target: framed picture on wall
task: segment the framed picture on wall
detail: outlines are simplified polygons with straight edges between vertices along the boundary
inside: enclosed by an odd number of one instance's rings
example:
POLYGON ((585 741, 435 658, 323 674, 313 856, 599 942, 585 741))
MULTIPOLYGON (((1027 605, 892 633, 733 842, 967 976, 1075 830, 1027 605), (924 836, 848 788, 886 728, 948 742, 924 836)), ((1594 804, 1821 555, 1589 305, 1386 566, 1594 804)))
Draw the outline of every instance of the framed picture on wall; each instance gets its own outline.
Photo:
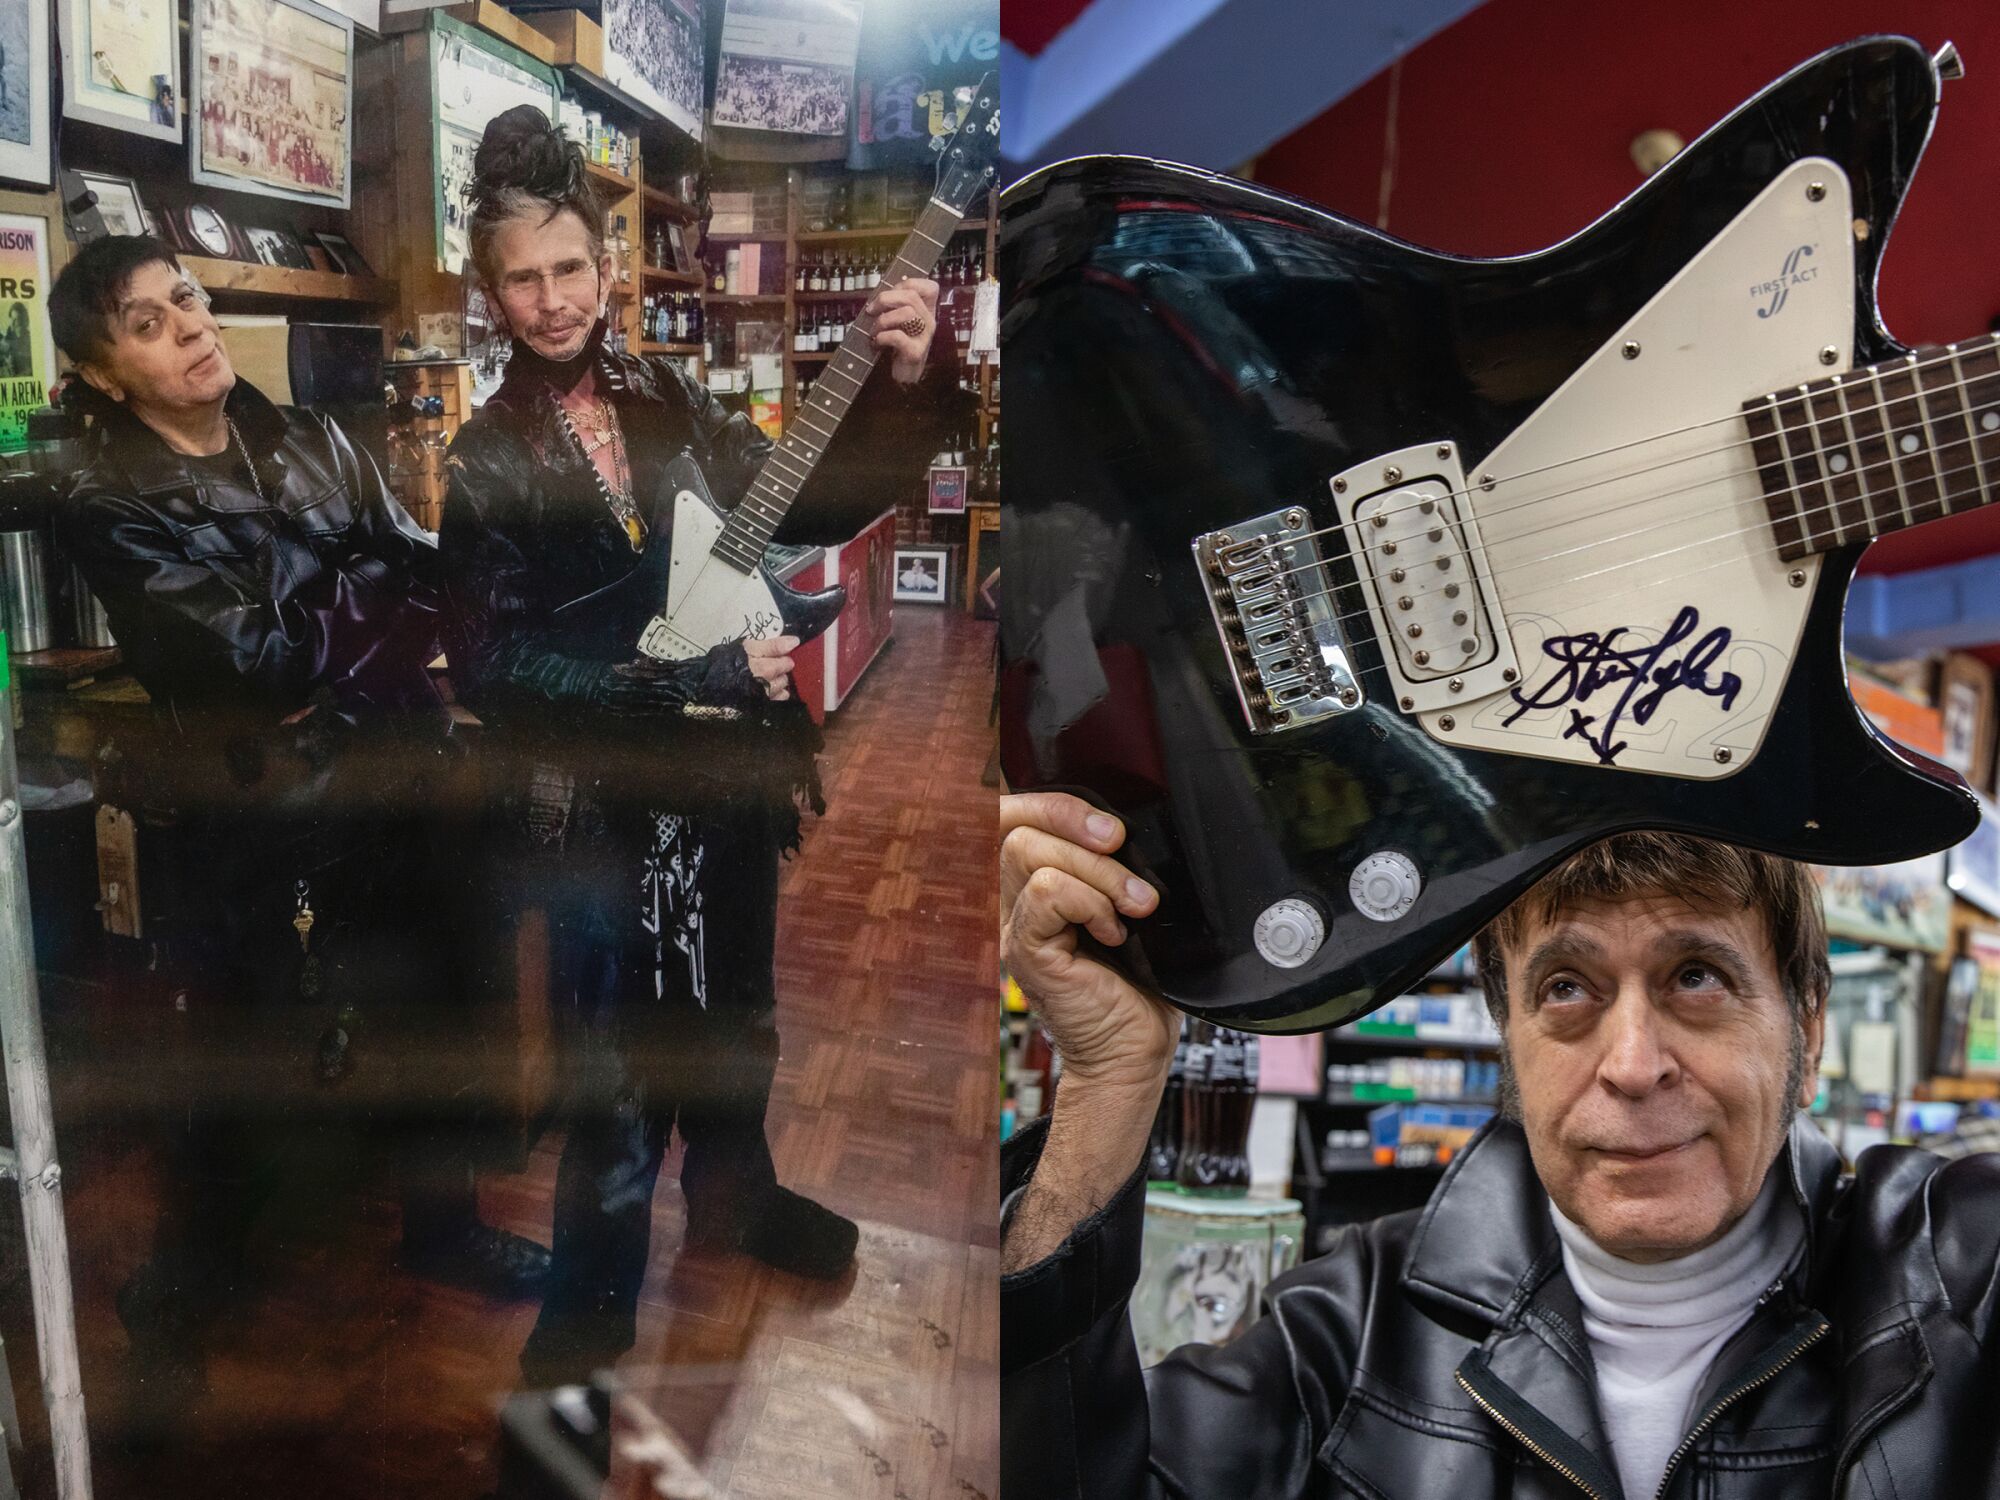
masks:
POLYGON ((157 139, 179 140, 181 91, 178 19, 176 0, 58 0, 58 19, 63 68, 63 112, 64 116, 157 139))
POLYGON ((39 0, 5 0, 0 10, 0 122, 0 178, 43 188, 52 184, 52 164, 49 132, 51 71, 47 6, 39 0))
POLYGON ((351 115, 353 84, 353 20, 309 0, 192 0, 190 176, 196 183, 345 208, 351 204, 351 115))
POLYGON ((35 216, 0 214, 0 453, 18 452, 25 447, 28 414, 43 406, 55 377, 55 362, 44 292, 50 281, 50 220, 35 216))
POLYGON ((968 470, 962 466, 934 466, 928 470, 928 509, 931 514, 962 514, 966 511, 968 492, 968 470))
POLYGON ((950 549, 946 547, 897 547, 894 554, 892 598, 895 602, 944 603, 948 597, 950 549))
POLYGON ((96 207, 102 219, 106 232, 111 235, 139 235, 147 233, 146 212, 133 179, 79 169, 75 175, 97 197, 96 207))
POLYGON ((343 275, 358 276, 369 276, 373 274, 366 262, 346 238, 334 231, 311 231, 312 237, 331 262, 333 269, 343 275))

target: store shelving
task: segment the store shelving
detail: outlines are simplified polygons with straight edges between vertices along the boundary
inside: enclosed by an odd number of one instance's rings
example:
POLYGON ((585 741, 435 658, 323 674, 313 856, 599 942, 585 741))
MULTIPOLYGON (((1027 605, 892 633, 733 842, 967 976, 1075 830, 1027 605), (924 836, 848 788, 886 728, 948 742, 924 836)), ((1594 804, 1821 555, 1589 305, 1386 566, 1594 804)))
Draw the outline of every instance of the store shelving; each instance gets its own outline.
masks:
POLYGON ((180 261, 209 292, 246 299, 339 301, 371 306, 392 306, 398 301, 399 287, 394 280, 274 266, 182 254, 180 261))

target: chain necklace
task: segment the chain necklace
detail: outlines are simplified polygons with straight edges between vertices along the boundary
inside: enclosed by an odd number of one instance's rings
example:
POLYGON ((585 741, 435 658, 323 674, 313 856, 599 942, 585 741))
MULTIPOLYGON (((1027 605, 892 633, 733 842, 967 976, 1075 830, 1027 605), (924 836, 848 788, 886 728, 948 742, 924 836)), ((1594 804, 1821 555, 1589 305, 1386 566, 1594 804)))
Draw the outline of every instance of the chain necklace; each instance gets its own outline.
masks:
POLYGON ((586 442, 570 408, 559 406, 566 429, 589 465, 602 497, 623 530, 633 551, 643 551, 645 539, 645 527, 630 493, 629 472, 621 429, 614 409, 606 399, 596 398, 591 409, 590 434, 596 441, 586 442), (616 484, 608 481, 593 456, 608 444, 612 451, 612 469, 617 478, 616 484))
POLYGON ((270 503, 257 474, 254 460, 237 426, 232 417, 225 416, 225 420, 232 439, 248 471, 252 486, 258 496, 261 504, 268 508, 270 503))

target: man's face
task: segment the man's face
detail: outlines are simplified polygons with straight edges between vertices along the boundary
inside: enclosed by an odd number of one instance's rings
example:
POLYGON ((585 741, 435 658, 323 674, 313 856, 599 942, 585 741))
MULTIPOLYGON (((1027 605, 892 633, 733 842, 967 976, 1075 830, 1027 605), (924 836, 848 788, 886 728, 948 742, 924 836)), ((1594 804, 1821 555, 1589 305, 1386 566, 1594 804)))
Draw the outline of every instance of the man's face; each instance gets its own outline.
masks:
POLYGON ((1812 1102, 1823 1023, 1818 1012, 1803 1022, 1805 1072, 1793 1098, 1787 1088, 1794 1024, 1765 922, 1758 912, 1700 910, 1675 897, 1657 894, 1616 903, 1583 903, 1546 922, 1531 920, 1505 955, 1508 1001, 1506 1040, 1520 1095, 1522 1119, 1538 1176, 1558 1208, 1606 1250, 1634 1261, 1655 1261, 1683 1255, 1713 1242, 1754 1203, 1796 1110, 1812 1102))
POLYGON ((161 261, 136 268, 109 319, 109 341, 79 367, 86 380, 115 399, 127 402, 142 418, 154 413, 171 418, 223 401, 237 380, 208 302, 183 272, 161 261))
POLYGON ((611 270, 610 254, 594 255, 586 229, 577 214, 564 210, 544 224, 537 215, 516 216, 502 223, 493 238, 492 259, 497 272, 493 295, 509 328, 546 359, 568 359, 580 351, 601 312, 611 270))

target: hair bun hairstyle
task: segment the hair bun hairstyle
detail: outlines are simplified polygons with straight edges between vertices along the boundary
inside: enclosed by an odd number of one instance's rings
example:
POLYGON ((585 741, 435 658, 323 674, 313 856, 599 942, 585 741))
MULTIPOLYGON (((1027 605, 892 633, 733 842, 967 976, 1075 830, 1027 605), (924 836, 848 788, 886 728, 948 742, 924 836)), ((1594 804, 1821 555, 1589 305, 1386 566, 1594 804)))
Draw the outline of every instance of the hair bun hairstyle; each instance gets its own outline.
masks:
POLYGON ((508 193, 521 193, 556 204, 588 200, 591 191, 581 153, 539 109, 524 103, 504 111, 488 124, 475 154, 468 196, 474 211, 508 193))

